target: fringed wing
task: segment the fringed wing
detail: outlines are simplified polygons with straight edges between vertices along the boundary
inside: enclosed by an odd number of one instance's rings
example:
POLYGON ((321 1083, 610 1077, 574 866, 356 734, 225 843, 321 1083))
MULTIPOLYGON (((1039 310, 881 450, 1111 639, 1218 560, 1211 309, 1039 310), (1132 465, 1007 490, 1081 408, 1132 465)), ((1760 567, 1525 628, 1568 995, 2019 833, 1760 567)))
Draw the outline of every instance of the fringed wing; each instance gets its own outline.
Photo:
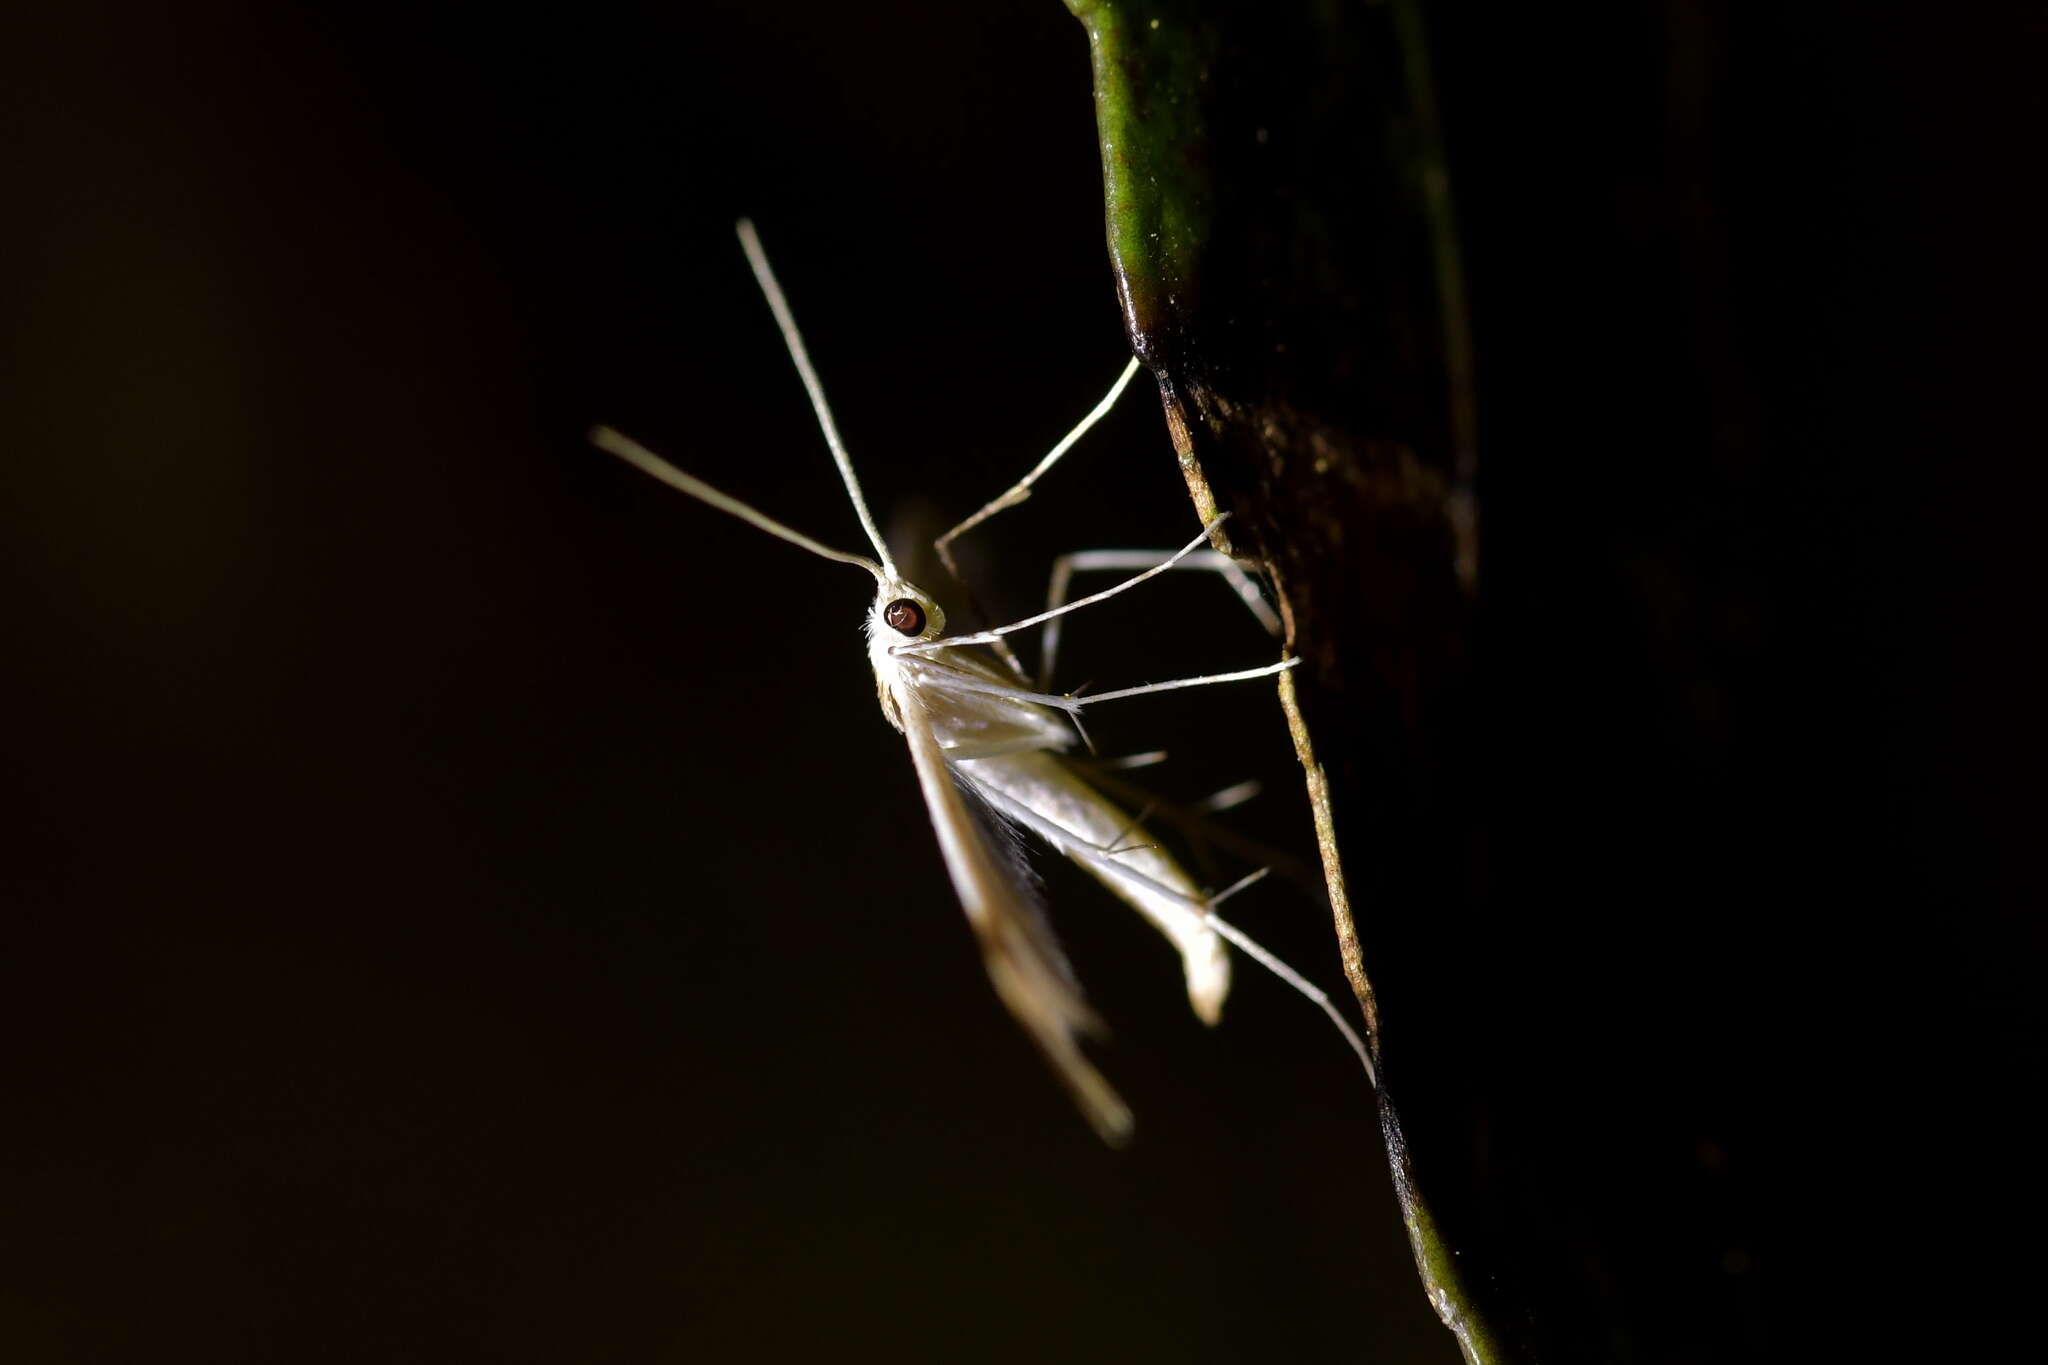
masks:
POLYGON ((956 783, 923 706, 915 695, 899 697, 898 712, 925 800, 954 888, 980 945, 985 967, 1000 998, 1050 1061, 1099 1135, 1114 1145, 1128 1139, 1133 1121, 1128 1107, 1080 1049, 1079 1035, 1099 1031, 1099 1022, 1084 1002, 1026 889, 996 849, 956 783))

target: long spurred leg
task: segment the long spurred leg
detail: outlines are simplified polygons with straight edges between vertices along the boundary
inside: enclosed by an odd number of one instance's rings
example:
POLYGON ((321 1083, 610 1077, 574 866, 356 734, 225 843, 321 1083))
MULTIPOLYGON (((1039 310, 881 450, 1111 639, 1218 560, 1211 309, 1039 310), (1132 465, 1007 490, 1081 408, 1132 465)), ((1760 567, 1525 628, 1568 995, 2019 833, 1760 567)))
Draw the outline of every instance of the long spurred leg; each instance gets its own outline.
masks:
POLYGON ((1275 675, 1295 667, 1300 661, 1298 657, 1288 657, 1274 664, 1252 669, 1169 680, 1073 698, 1078 705, 1085 706, 1137 696, 1206 685, 1248 680, 1275 675))
MULTIPOLYGON (((948 573, 965 591, 967 603, 978 614, 984 614, 972 586, 960 572, 949 547, 953 541, 999 512, 1026 501, 1036 481, 1047 472, 1111 409, 1138 370, 1140 361, 1133 357, 1105 397, 1020 480, 965 520, 935 539, 933 547, 948 573)), ((1022 665, 1006 640, 995 639, 988 642, 997 655, 1022 678, 1022 665)))
POLYGON ((933 660, 921 660, 926 666, 916 671, 919 686, 993 696, 1055 708, 1073 717, 1089 705, 1152 693, 1273 676, 1299 665, 1299 657, 1289 657, 1269 665, 1231 672, 1169 680, 1089 695, 1056 694, 1012 687, 972 673, 951 669, 933 660))
POLYGON ((1005 793, 977 783, 985 798, 1011 819, 1032 830, 1072 859, 1112 867, 1117 875, 1141 882, 1154 892, 1182 903, 1207 927, 1237 947, 1323 1012, 1358 1058, 1370 1080, 1377 1084, 1376 1069, 1362 1040, 1328 994, 1244 932, 1215 913, 1215 907, 1265 876, 1269 869, 1261 868, 1219 893, 1197 901, 1138 872, 1118 860, 1118 851, 1089 841, 1005 793))
MULTIPOLYGON (((1195 538, 1168 558, 1110 588, 1041 613, 990 630, 962 636, 945 637, 894 646, 889 653, 901 657, 924 658, 934 661, 945 651, 963 646, 996 644, 1010 634, 1112 598, 1189 559, 1229 514, 1225 513, 1211 520, 1195 538)), ((1052 705, 1073 714, 1086 705, 1163 691, 1270 676, 1296 666, 1300 660, 1290 657, 1264 667, 1145 684, 1083 698, 1055 698, 1048 694, 1034 696, 1017 689, 1001 688, 1001 694, 1052 705)), ((983 680, 955 679, 951 685, 970 691, 989 691, 991 685, 983 680)))
MULTIPOLYGON (((1266 603, 1256 583, 1233 558, 1213 550, 1199 551, 1176 560, 1170 551, 1101 549, 1070 553, 1055 560, 1048 585, 1047 610, 1054 613, 1065 606, 1071 581, 1075 573, 1153 569, 1172 560, 1169 568, 1214 571, 1226 581, 1269 634, 1279 636, 1282 627, 1279 618, 1266 603)), ((1041 639, 1041 658, 1038 682, 1042 690, 1049 687, 1060 639, 1061 618, 1054 614, 1047 619, 1041 639)))
POLYGON ((997 644, 1006 636, 1091 605, 1111 599, 1174 567, 1196 553, 1209 537, 1230 515, 1227 511, 1210 520, 1190 542, 1160 562, 1104 590, 1007 624, 967 635, 941 637, 893 646, 889 653, 898 656, 932 655, 965 646, 997 644))

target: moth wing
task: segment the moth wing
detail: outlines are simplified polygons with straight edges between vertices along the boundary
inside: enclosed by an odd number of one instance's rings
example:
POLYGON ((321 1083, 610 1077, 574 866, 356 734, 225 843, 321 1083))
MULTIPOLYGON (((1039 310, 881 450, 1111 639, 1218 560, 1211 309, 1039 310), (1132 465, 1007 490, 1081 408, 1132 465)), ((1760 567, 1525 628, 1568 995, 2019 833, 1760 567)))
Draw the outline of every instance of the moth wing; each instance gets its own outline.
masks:
POLYGON ((919 697, 902 695, 899 715, 927 808, 958 898, 980 945, 984 966, 999 997, 1051 1063, 1097 1132, 1112 1145, 1128 1139, 1134 1121, 1128 1107, 1080 1049, 1079 1035, 1100 1030, 1099 1022, 1081 997, 1027 891, 991 843, 988 831, 968 807, 919 697))
POLYGON ((1155 845, 1127 840, 1139 824, 1066 765, 1063 755, 1043 750, 1010 754, 986 760, 962 759, 957 768, 995 811, 1046 841, 1136 910, 1174 945, 1181 955, 1189 1001, 1205 1024, 1217 1024, 1231 984, 1231 961, 1223 939, 1209 923, 1209 899, 1177 861, 1155 845))

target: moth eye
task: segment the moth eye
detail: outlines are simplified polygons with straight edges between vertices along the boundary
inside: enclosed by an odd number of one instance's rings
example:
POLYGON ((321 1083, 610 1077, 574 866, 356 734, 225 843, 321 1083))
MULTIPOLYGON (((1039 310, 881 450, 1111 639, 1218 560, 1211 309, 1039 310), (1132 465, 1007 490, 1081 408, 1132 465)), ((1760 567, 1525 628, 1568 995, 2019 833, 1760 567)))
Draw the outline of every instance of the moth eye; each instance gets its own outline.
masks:
POLYGON ((887 624, 906 636, 920 635, 926 626, 926 616, 922 607, 914 599, 900 598, 890 603, 884 608, 883 617, 887 624))

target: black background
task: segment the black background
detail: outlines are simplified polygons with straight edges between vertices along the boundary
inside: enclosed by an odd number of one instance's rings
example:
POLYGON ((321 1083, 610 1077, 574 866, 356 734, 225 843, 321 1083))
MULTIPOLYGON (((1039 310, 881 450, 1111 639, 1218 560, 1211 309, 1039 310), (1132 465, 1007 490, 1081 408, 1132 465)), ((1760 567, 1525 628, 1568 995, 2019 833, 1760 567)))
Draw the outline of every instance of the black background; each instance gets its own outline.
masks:
MULTIPOLYGON (((0 1351, 8 1360, 1078 1358, 1451 1360, 1408 1268, 1365 1089, 1307 1007, 1248 975, 1219 1032, 1188 1019, 1169 956, 1126 911, 1058 867, 1045 868, 1062 936, 1117 1036, 1102 1058, 1142 1122, 1132 1151, 1097 1145, 988 993, 856 642, 866 583, 665 492, 582 443, 603 419, 829 543, 858 535, 730 230, 740 212, 761 224, 884 520, 960 516, 1017 474, 1095 400, 1126 354, 1107 268, 1084 34, 1054 0, 968 6, 594 6, 571 12, 90 7, 9 22, 5 503, 5 1216, 0 1351)), ((1460 960, 1375 965, 1470 991, 1435 1102, 1469 1087, 1527 1294, 1561 1358, 1732 1360, 1784 1355, 1793 1330, 1926 1309, 1962 1343, 1999 1336, 2010 1261, 1968 1241, 2010 1207, 2038 1053, 2033 561, 2037 390, 2024 51, 1996 23, 1845 4, 1746 13, 1655 3, 1499 13, 1431 7, 1481 355, 1485 568, 1477 644, 1488 789, 1483 922, 1441 930, 1460 960), (1814 1272, 1848 1269, 1852 1295, 1823 1299, 1814 1272)), ((1194 529, 1155 410, 1142 392, 977 553, 994 602, 1027 608, 1049 554, 1085 545, 1179 543, 1194 529)), ((1183 794, 1262 772, 1274 780, 1243 826, 1299 851, 1306 821, 1269 693, 1181 695, 1110 725, 1115 748, 1172 747, 1183 794)), ((1070 686, 1254 663, 1269 648, 1189 582, 1073 634, 1070 686)), ((1330 986, 1341 984, 1318 912, 1274 884, 1237 917, 1330 986)))

